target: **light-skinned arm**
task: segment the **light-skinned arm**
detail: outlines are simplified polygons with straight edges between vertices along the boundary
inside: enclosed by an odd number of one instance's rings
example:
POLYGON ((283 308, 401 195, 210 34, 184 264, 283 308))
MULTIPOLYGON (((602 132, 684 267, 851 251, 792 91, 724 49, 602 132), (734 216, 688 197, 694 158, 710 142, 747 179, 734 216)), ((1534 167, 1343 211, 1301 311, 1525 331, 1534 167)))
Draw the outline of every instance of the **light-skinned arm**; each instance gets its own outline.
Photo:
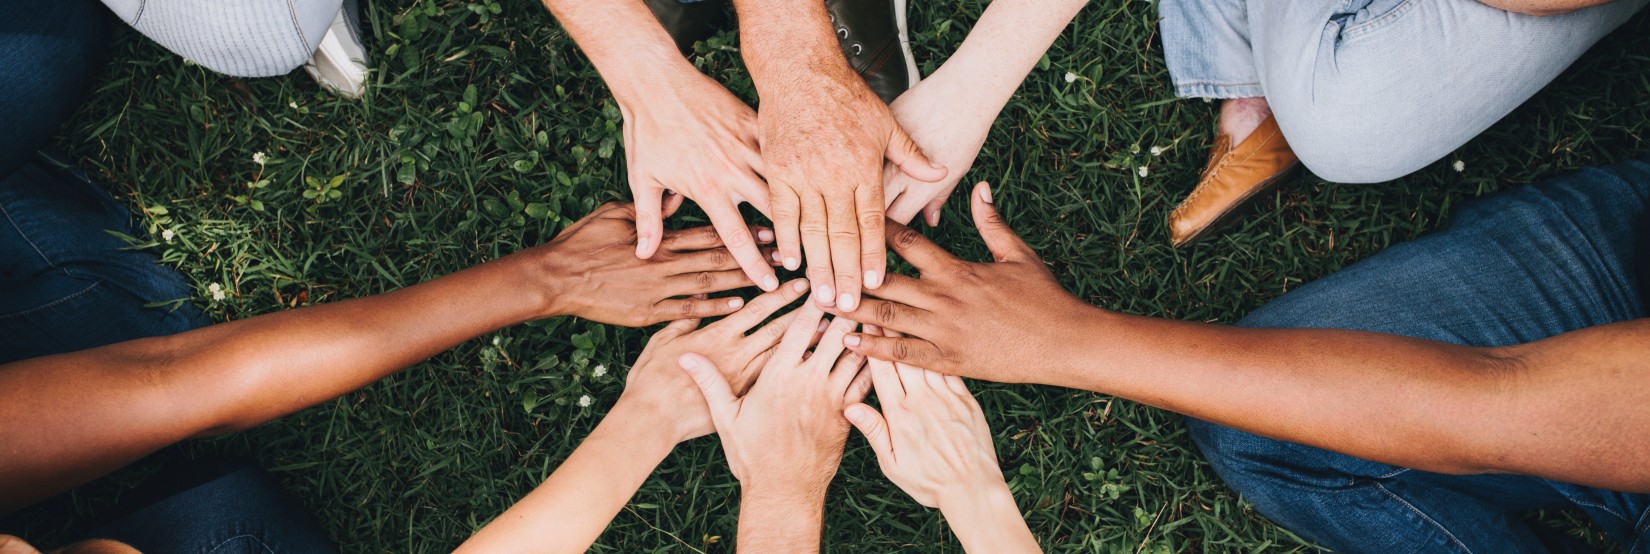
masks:
POLYGON ((842 317, 830 323, 810 356, 804 357, 824 314, 811 302, 794 312, 790 325, 761 372, 761 377, 743 394, 738 394, 712 359, 693 353, 682 355, 678 361, 702 391, 733 475, 739 480, 742 489, 736 548, 741 552, 819 552, 825 492, 840 463, 849 424, 842 414, 847 405, 861 401, 870 387, 870 377, 859 374, 865 358, 845 351, 841 339, 858 325, 842 317))
POLYGON ((921 212, 930 226, 937 225, 944 202, 974 162, 995 120, 1027 75, 1088 0, 994 0, 955 53, 937 70, 891 104, 895 119, 930 158, 946 167, 947 175, 938 182, 924 182, 893 170, 885 171, 888 218, 904 225, 921 212))
POLYGON ((715 432, 708 409, 695 383, 678 368, 678 358, 685 352, 701 352, 712 359, 735 390, 744 391, 756 376, 794 316, 786 315, 747 335, 773 313, 806 294, 806 281, 798 280, 756 298, 737 313, 699 329, 697 320, 675 321, 654 335, 627 375, 625 392, 595 430, 541 485, 463 544, 457 552, 586 552, 660 462, 680 442, 715 432))
MULTIPOLYGON (((939 508, 966 551, 980 553, 1023 553, 1042 552, 1012 497, 999 465, 983 412, 960 378, 873 358, 866 362, 882 412, 864 404, 849 405, 844 415, 863 434, 874 451, 885 475, 922 505, 939 508)), ((869 325, 865 334, 878 335, 869 325)))
POLYGON ((855 308, 863 288, 877 288, 886 272, 884 237, 884 159, 913 178, 932 182, 945 178, 946 170, 930 161, 897 123, 890 110, 852 69, 842 54, 824 4, 817 0, 734 0, 741 32, 741 50, 759 95, 758 130, 764 173, 770 187, 770 209, 782 263, 789 269, 798 269, 804 259, 818 305, 855 308))
POLYGON ((897 338, 854 334, 846 339, 854 351, 964 376, 1003 382, 1038 383, 1107 393, 1254 433, 1395 465, 1443 473, 1516 473, 1623 491, 1650 492, 1650 445, 1650 352, 1650 320, 1637 320, 1585 329, 1526 344, 1496 348, 1476 348, 1385 334, 1343 330, 1242 328, 1128 315, 1092 307, 1063 290, 1043 262, 1006 226, 991 204, 990 190, 982 182, 972 193, 973 217, 996 263, 960 261, 907 227, 894 227, 890 247, 921 270, 921 278, 893 277, 850 317, 909 335, 897 338))
POLYGON ((719 83, 698 71, 680 52, 643 0, 544 0, 545 4, 597 68, 620 106, 629 183, 638 210, 636 255, 646 258, 656 252, 663 234, 662 217, 688 197, 699 204, 751 280, 764 290, 773 291, 778 285, 777 276, 763 258, 737 207, 746 201, 767 214, 769 190, 760 177, 762 159, 757 146, 756 113, 719 83))
POLYGON ((0 483, 0 514, 100 476, 178 441, 246 429, 350 392, 480 334, 532 319, 571 314, 606 323, 639 326, 682 317, 706 317, 732 313, 743 304, 738 298, 700 299, 678 297, 729 290, 751 284, 708 227, 667 235, 660 255, 645 261, 632 256, 634 213, 629 205, 607 204, 565 230, 549 243, 421 284, 375 296, 265 315, 165 337, 137 340, 85 351, 33 359, 0 366, 0 483))

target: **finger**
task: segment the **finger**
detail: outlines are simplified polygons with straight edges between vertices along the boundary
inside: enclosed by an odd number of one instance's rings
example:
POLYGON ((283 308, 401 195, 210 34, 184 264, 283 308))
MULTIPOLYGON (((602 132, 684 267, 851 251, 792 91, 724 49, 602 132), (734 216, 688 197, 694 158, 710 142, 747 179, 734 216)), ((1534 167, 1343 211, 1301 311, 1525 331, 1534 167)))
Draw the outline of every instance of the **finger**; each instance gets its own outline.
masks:
POLYGON ((814 302, 821 306, 834 306, 836 302, 835 276, 832 271, 831 245, 828 234, 826 206, 824 200, 816 195, 809 194, 802 198, 802 213, 799 228, 807 269, 806 274, 814 290, 814 302))
MULTIPOLYGON (((709 326, 742 335, 746 333, 782 308, 790 304, 805 293, 809 289, 805 279, 798 279, 790 282, 774 291, 762 294, 753 299, 741 310, 709 326)), ((776 335, 773 342, 777 343, 779 337, 776 335)))
POLYGON ((678 363, 682 368, 695 382, 706 401, 712 416, 714 426, 719 429, 728 429, 732 424, 738 398, 734 395, 726 378, 713 362, 704 356, 694 353, 687 353, 679 356, 678 363))
POLYGON ((862 372, 866 358, 862 355, 850 351, 842 353, 831 370, 828 381, 829 389, 844 399, 848 398, 848 394, 854 382, 862 372))
POLYGON ((867 289, 876 289, 882 284, 886 268, 886 255, 884 250, 885 234, 885 214, 881 188, 876 186, 865 186, 855 191, 858 207, 860 266, 863 278, 863 286, 867 289))
POLYGON ((845 313, 838 308, 828 308, 827 312, 859 322, 877 325, 885 331, 894 331, 923 336, 933 321, 934 313, 920 308, 901 303, 871 298, 866 298, 857 310, 845 313))
POLYGON ((636 254, 639 258, 648 259, 657 251, 663 231, 661 197, 663 189, 655 183, 638 187, 633 183, 637 237, 636 254))
POLYGON ((896 223, 907 224, 924 208, 916 195, 906 191, 889 203, 886 215, 888 219, 896 223))
POLYGON ((909 363, 894 362, 895 369, 902 383, 906 388, 909 397, 920 397, 924 399, 930 399, 935 395, 926 377, 927 371, 909 363))
POLYGON ((896 274, 890 274, 885 277, 885 283, 875 291, 868 294, 868 298, 877 298, 926 309, 934 304, 942 286, 932 282, 896 274))
POLYGON ((795 316, 776 348, 773 361, 777 363, 797 365, 817 331, 818 327, 824 316, 824 312, 812 302, 806 302, 794 312, 795 316))
POLYGON ((663 206, 663 216, 667 218, 675 214, 683 204, 686 198, 683 194, 667 189, 664 191, 663 206))
POLYGON ((871 376, 872 383, 882 405, 886 408, 893 409, 901 404, 906 395, 904 387, 898 377, 893 363, 888 361, 875 358, 869 358, 866 363, 868 372, 871 376))
POLYGON ((752 285, 746 274, 737 270, 725 270, 721 271, 708 271, 670 276, 664 280, 664 290, 669 291, 672 296, 715 293, 747 287, 752 285))
POLYGON ((744 302, 741 298, 724 298, 708 299, 687 298, 683 299, 668 299, 661 301, 654 305, 652 317, 653 322, 666 321, 682 319, 696 319, 722 316, 735 312, 743 306, 744 302))
POLYGON ((1018 262, 1036 262, 1038 258, 1034 251, 1019 238, 1004 222, 994 206, 989 184, 982 181, 975 186, 971 198, 972 211, 975 223, 985 243, 997 262, 1013 261, 1018 262))
POLYGON ((886 464, 891 464, 895 461, 891 439, 885 419, 874 409, 862 403, 857 403, 848 407, 844 411, 844 415, 866 438, 878 458, 886 464))
POLYGON ((745 223, 736 208, 725 197, 709 203, 701 202, 701 206, 710 218, 726 246, 750 280, 765 291, 772 291, 778 288, 779 282, 772 269, 763 258, 755 240, 755 235, 745 223))
POLYGON ((871 358, 904 363, 920 367, 930 367, 937 366, 940 359, 940 352, 933 343, 914 337, 879 337, 860 334, 847 335, 845 342, 847 348, 871 358))
POLYGON ((925 382, 931 390, 941 393, 949 393, 949 387, 945 380, 945 375, 938 372, 925 369, 919 369, 920 374, 923 376, 925 382))
POLYGON ((925 216, 925 220, 929 227, 933 228, 939 225, 945 201, 944 196, 936 199, 924 208, 923 212, 925 216))
POLYGON ((742 175, 736 176, 730 179, 726 186, 737 194, 739 199, 751 205, 764 215, 771 218, 771 195, 768 185, 753 171, 747 171, 742 175))
MULTIPOLYGON (((717 229, 713 226, 705 226, 681 230, 665 232, 661 248, 668 251, 677 252, 701 251, 719 248, 723 246, 723 240, 717 229)), ((755 236, 759 244, 768 244, 773 242, 773 233, 771 229, 760 226, 749 226, 748 232, 755 236)))
POLYGON ((802 253, 801 237, 799 228, 802 205, 794 190, 787 186, 770 186, 770 206, 772 210, 771 218, 774 224, 774 230, 783 265, 788 270, 795 270, 801 267, 802 253))
POLYGON ((836 317, 831 322, 814 350, 814 355, 820 359, 819 365, 828 370, 838 361, 840 355, 845 351, 844 337, 858 327, 859 323, 848 318, 836 317))
POLYGON ((918 180, 931 183, 940 181, 948 174, 948 170, 943 166, 934 162, 924 154, 918 146, 902 128, 896 125, 890 138, 887 150, 885 154, 888 160, 900 168, 902 173, 918 180))
POLYGON ((688 334, 696 329, 701 321, 700 319, 679 319, 672 322, 656 333, 650 341, 650 343, 654 340, 668 340, 688 334))
POLYGON ((851 404, 861 402, 867 397, 872 387, 872 374, 867 368, 863 368, 855 374, 855 376, 844 395, 844 404, 851 404))
MULTIPOLYGON (((830 306, 835 305, 850 310, 858 305, 862 278, 861 267, 862 263, 860 229, 856 214, 860 207, 857 193, 853 196, 826 197, 826 207, 830 263, 836 291, 836 302, 824 304, 830 306)), ((882 212, 879 204, 878 213, 882 212)), ((809 264, 814 263, 810 257, 809 264)))
POLYGON ((944 379, 946 387, 959 396, 967 397, 972 400, 972 395, 968 389, 964 381, 960 377, 953 375, 946 375, 944 379))
POLYGON ((889 222, 886 240, 890 249, 922 272, 927 272, 963 262, 907 225, 889 222))

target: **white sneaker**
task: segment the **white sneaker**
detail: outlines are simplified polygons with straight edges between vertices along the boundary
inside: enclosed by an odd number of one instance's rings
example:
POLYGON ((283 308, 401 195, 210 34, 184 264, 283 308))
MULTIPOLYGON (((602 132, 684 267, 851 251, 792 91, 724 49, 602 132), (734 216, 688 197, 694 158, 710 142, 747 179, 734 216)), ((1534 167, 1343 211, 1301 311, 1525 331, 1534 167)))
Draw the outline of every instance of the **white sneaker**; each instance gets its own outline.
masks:
POLYGON ((358 27, 350 20, 355 3, 346 1, 321 41, 319 46, 305 66, 305 70, 323 87, 345 97, 359 98, 364 91, 368 74, 368 57, 359 37, 358 27))

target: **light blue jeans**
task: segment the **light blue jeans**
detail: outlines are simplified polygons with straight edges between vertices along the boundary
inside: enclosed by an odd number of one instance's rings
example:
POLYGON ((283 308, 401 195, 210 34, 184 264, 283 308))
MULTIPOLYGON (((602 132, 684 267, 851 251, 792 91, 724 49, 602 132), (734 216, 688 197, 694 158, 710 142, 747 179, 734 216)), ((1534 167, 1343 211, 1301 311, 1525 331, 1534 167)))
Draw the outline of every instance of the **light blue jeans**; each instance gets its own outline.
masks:
POLYGON ((117 16, 138 31, 174 53, 219 73, 242 77, 266 77, 286 74, 302 66, 316 50, 328 28, 343 8, 350 18, 355 18, 354 1, 334 0, 102 0, 117 16))
POLYGON ((1368 183, 1397 179, 1446 156, 1526 101, 1604 36, 1645 5, 1648 0, 1625 0, 1560 16, 1538 17, 1511 13, 1483 5, 1474 0, 1160 0, 1160 14, 1165 56, 1178 96, 1212 98, 1266 97, 1285 136, 1306 167, 1327 181, 1368 183))

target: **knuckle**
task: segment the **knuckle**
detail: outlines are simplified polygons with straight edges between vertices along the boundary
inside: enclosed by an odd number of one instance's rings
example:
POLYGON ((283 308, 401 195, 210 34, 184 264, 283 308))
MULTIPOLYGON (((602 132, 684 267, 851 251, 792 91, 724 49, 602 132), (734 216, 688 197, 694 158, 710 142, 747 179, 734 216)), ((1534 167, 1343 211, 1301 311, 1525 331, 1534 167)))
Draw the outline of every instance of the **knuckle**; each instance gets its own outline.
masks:
POLYGON ((709 289, 715 286, 715 276, 709 272, 702 272, 695 274, 694 281, 696 286, 701 289, 709 289))
POLYGON ((914 245, 921 237, 915 230, 909 227, 902 227, 895 232, 894 241, 898 246, 907 247, 914 245))
POLYGON ((679 312, 681 316, 690 317, 697 313, 699 301, 692 299, 687 299, 681 302, 679 312))
POLYGON ((740 229, 731 231, 726 235, 722 237, 725 243, 728 248, 742 248, 754 244, 748 230, 741 228, 740 229))
POLYGON ((802 222, 798 228, 801 233, 811 235, 825 234, 829 231, 826 225, 820 222, 802 222))
POLYGON ((992 213, 985 217, 985 222, 987 226, 998 228, 1006 228, 1006 224, 1000 214, 992 213))
MULTIPOLYGON (((898 317, 899 309, 898 304, 890 302, 880 302, 875 309, 875 317, 878 322, 883 323, 893 323, 898 317)), ((895 341, 899 343, 904 341, 895 341)))
POLYGON ((902 338, 895 340, 892 349, 892 356, 895 360, 902 361, 910 360, 914 352, 909 340, 902 338))
POLYGON ((828 237, 834 241, 840 241, 857 242, 860 236, 857 228, 850 229, 843 227, 837 227, 828 231, 828 237))
POLYGON ((860 216, 860 224, 862 228, 869 230, 879 229, 883 226, 884 220, 884 213, 880 212, 867 213, 860 216))
POLYGON ((733 262, 732 257, 728 250, 724 249, 716 249, 711 251, 709 259, 711 265, 717 267, 722 267, 728 265, 733 262))

